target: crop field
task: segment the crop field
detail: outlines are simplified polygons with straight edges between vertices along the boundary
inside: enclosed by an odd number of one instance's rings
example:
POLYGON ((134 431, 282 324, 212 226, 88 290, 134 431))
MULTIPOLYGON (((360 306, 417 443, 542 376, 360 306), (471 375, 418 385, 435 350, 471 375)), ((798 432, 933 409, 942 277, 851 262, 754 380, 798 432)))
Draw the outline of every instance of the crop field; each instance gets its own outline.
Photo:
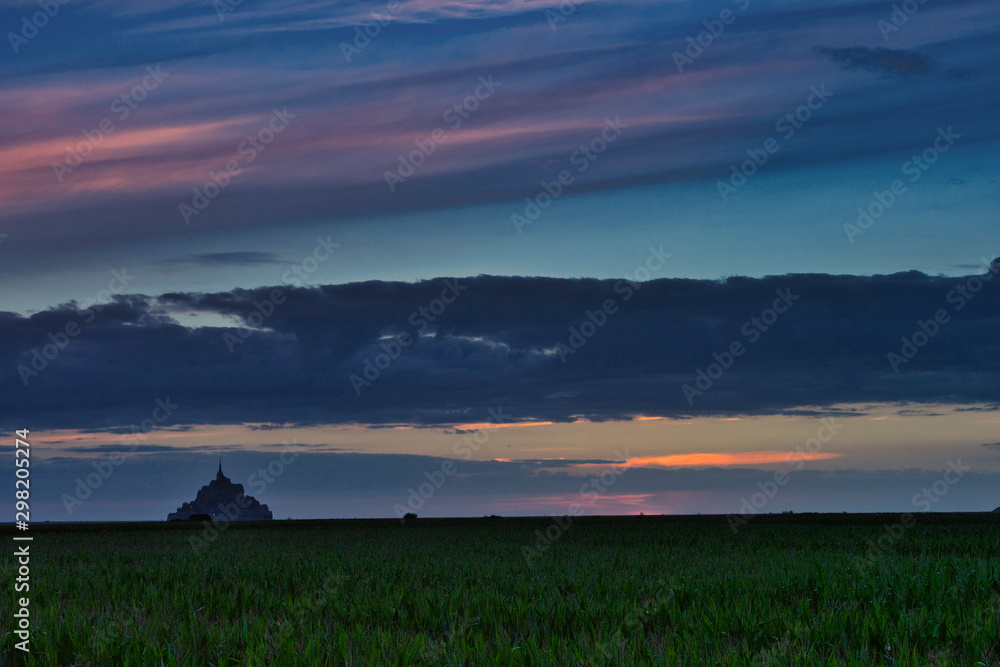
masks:
MULTIPOLYGON (((999 665, 1000 656, 1000 514, 980 514, 858 515, 802 515, 759 516, 733 528, 725 517, 575 517, 570 524, 550 518, 417 519, 405 525, 393 520, 281 521, 248 524, 53 524, 32 526, 30 654, 18 651, 9 625, 14 606, 13 584, 4 583, 0 663, 51 665, 527 665, 999 665)), ((5 583, 15 580, 16 561, 8 555, 0 564, 5 583)), ((11 526, 3 527, 3 537, 10 546, 11 526)))

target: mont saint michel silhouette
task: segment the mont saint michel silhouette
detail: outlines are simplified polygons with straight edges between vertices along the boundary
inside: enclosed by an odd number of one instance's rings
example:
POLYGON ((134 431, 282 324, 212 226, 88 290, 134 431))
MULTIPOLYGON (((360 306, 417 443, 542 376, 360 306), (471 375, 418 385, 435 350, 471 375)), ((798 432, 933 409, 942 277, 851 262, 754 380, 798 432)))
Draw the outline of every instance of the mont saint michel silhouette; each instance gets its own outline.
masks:
POLYGON ((212 520, 247 521, 272 520, 273 516, 266 504, 262 504, 253 497, 245 495, 243 485, 234 483, 223 474, 220 456, 219 467, 216 478, 199 490, 194 501, 183 503, 176 511, 168 515, 167 521, 184 520, 202 517, 207 514, 212 520))

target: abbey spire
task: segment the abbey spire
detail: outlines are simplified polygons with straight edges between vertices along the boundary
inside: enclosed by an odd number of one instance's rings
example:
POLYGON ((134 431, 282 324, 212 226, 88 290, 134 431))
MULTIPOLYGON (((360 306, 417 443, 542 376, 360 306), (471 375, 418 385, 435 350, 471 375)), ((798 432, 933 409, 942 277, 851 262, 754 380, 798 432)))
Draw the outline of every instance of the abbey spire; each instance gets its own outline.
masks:
POLYGON ((246 495, 242 484, 235 483, 223 474, 220 457, 216 478, 199 490, 194 501, 183 503, 176 511, 169 514, 168 520, 185 520, 193 517, 200 518, 206 516, 213 520, 250 521, 271 520, 273 516, 267 505, 261 503, 251 496, 246 495))

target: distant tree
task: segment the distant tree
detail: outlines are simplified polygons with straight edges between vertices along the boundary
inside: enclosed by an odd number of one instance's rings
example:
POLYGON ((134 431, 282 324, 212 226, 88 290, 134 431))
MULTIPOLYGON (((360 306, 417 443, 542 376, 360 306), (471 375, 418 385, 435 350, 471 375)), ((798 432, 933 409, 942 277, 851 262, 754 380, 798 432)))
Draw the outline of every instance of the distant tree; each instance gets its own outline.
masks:
POLYGON ((212 521, 211 515, 204 513, 197 513, 189 516, 187 520, 190 521, 212 521))
POLYGON ((411 512, 405 514, 403 518, 403 524, 414 522, 416 521, 418 517, 416 513, 411 512))

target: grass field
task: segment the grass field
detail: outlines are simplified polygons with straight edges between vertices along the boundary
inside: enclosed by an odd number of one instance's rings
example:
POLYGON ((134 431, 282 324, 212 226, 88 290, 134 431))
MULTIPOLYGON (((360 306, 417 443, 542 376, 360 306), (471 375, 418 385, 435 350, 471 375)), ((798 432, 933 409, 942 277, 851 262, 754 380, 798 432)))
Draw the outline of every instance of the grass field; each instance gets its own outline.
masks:
MULTIPOLYGON (((552 519, 420 519, 405 526, 396 521, 287 521, 230 525, 209 540, 203 524, 44 524, 31 527, 31 655, 15 650, 9 622, 13 613, 15 562, 9 555, 0 564, 4 581, 2 663, 53 665, 254 665, 277 664, 358 665, 578 665, 666 664, 671 665, 1000 665, 1000 514, 919 514, 909 528, 895 515, 760 515, 733 531, 725 517, 583 517, 558 530, 552 519)), ((10 546, 11 528, 5 525, 2 536, 10 546)))

